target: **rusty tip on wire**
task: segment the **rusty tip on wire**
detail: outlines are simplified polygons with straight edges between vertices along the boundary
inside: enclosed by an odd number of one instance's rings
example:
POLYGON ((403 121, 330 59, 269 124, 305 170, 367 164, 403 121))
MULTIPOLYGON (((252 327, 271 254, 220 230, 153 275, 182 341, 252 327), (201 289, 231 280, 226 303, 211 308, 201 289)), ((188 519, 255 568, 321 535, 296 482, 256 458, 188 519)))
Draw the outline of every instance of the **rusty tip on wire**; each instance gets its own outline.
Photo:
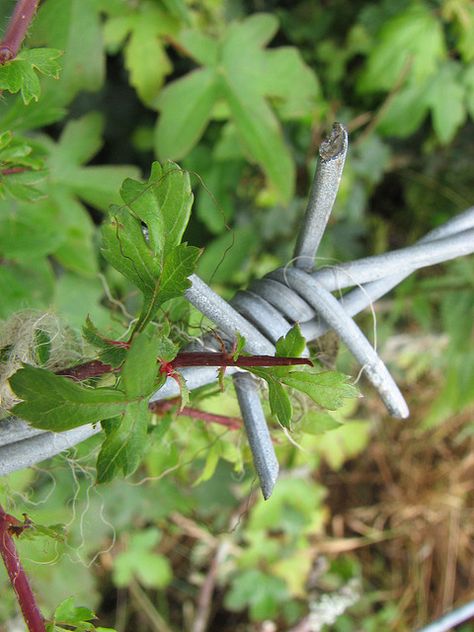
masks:
POLYGON ((319 154, 322 160, 327 161, 334 159, 346 151, 348 142, 348 133, 346 128, 343 124, 336 122, 333 125, 330 135, 320 144, 319 154))

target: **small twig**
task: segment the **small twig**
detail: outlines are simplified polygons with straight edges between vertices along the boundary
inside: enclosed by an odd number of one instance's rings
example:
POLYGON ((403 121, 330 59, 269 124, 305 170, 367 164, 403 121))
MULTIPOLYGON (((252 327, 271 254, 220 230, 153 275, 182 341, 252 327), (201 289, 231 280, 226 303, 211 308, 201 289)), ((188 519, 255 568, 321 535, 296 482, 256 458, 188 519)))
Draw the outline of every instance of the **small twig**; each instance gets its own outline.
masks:
POLYGON ((118 370, 113 367, 98 360, 93 360, 79 365, 58 371, 56 374, 62 376, 71 378, 77 381, 82 381, 93 377, 97 377, 118 370))
MULTIPOLYGON (((216 423, 224 426, 231 430, 239 430, 242 426, 242 421, 240 418, 214 414, 191 407, 186 406, 178 411, 178 415, 185 416, 204 421, 208 423, 216 423)), ((179 407, 180 397, 176 397, 168 400, 160 401, 154 401, 149 404, 149 409, 155 414, 162 415, 178 405, 179 407)))
POLYGON ((29 632, 45 632, 45 625, 27 576, 21 564, 15 544, 11 535, 12 527, 15 529, 21 528, 22 523, 12 516, 6 513, 0 505, 0 553, 3 559, 10 581, 15 592, 25 621, 28 628, 29 632))
POLYGON ((208 571, 199 593, 196 612, 192 627, 191 632, 204 632, 207 630, 212 604, 212 599, 217 579, 219 567, 223 560, 227 557, 230 546, 230 542, 226 540, 221 541, 214 554, 208 571))
POLYGON ((0 44, 0 65, 1 65, 15 58, 19 51, 27 31, 34 16, 40 0, 17 0, 16 6, 8 26, 5 36, 0 44))
POLYGON ((3 176, 11 175, 25 172, 27 169, 23 167, 13 167, 11 168, 7 168, 0 171, 0 174, 3 176))
POLYGON ((136 580, 132 579, 129 585, 129 591, 133 599, 140 610, 146 617, 151 625, 151 629, 155 632, 172 632, 172 630, 151 601, 148 596, 136 580))

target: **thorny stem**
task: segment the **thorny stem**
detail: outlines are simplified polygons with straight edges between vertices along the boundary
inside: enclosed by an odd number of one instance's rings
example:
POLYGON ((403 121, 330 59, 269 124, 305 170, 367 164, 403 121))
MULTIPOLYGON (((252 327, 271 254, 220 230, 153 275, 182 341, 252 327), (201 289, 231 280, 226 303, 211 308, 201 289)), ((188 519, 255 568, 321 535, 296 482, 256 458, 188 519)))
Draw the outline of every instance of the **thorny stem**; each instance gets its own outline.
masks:
POLYGON ((16 57, 38 6, 40 0, 17 0, 16 6, 8 26, 6 34, 0 44, 0 65, 12 60, 16 57))
MULTIPOLYGON (((178 411, 178 415, 185 416, 204 421, 208 423, 216 423, 226 427, 231 430, 238 430, 242 428, 242 421, 240 418, 214 414, 190 407, 185 406, 178 411)), ((155 401, 149 404, 149 410, 155 414, 162 415, 176 406, 179 405, 180 397, 176 397, 168 400, 160 401, 155 401)))
POLYGON ((10 581, 15 592, 25 621, 28 628, 29 632, 46 632, 45 625, 27 576, 20 561, 16 547, 10 532, 11 528, 18 526, 19 521, 5 512, 0 505, 0 552, 4 562, 10 581))
MULTIPOLYGON (((241 367, 264 366, 287 366, 304 364, 312 366, 312 361, 306 358, 292 357, 278 357, 262 355, 246 356, 241 356, 234 358, 232 354, 225 353, 205 352, 180 352, 170 363, 161 363, 160 370, 169 373, 169 369, 173 369, 191 366, 214 366, 218 367, 233 366, 241 367)), ((98 360, 94 360, 62 370, 56 373, 80 381, 112 372, 116 372, 120 370, 98 360)))

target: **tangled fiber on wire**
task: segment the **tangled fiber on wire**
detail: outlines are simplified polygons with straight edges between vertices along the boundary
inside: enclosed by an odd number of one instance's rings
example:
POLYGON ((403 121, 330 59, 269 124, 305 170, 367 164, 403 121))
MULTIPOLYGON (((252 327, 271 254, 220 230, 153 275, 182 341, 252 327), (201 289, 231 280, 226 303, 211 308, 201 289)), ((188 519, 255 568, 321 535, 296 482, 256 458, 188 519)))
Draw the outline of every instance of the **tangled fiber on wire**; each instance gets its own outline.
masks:
POLYGON ((57 315, 50 311, 24 310, 13 315, 8 319, 0 322, 0 419, 6 416, 13 405, 18 401, 9 385, 8 380, 24 363, 56 371, 76 363, 83 357, 83 345, 80 337, 75 330, 63 324, 57 315))

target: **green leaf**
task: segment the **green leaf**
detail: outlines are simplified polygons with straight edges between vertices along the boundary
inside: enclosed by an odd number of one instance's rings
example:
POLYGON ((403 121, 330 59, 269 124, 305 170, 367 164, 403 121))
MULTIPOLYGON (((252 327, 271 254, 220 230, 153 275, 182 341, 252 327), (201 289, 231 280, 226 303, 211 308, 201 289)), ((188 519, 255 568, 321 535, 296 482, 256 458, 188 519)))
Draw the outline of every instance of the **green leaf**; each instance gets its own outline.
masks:
POLYGON ((38 101, 41 91, 40 83, 35 71, 39 72, 47 76, 58 78, 59 74, 60 65, 57 60, 63 53, 59 50, 45 48, 43 49, 25 49, 14 59, 0 66, 0 89, 6 90, 13 94, 21 90, 22 101, 27 105, 33 100, 38 101))
POLYGON ((157 310, 165 301, 180 296, 189 286, 188 276, 194 271, 196 262, 200 253, 199 249, 179 243, 189 220, 192 198, 188 174, 184 172, 176 165, 169 163, 163 168, 155 162, 148 183, 143 183, 127 178, 120 192, 127 208, 112 207, 109 221, 102 226, 103 256, 120 272, 140 289, 144 298, 140 319, 135 330, 141 330, 154 316, 157 310), (146 237, 142 228, 142 220, 146 225, 146 237))
POLYGON ((63 52, 60 50, 48 48, 34 48, 32 49, 23 49, 16 59, 22 59, 30 63, 32 67, 42 74, 46 76, 58 79, 63 64, 57 60, 62 56, 63 52))
POLYGON ((155 141, 155 151, 160 158, 180 159, 188 153, 201 137, 211 117, 213 107, 219 96, 219 81, 213 69, 199 69, 189 73, 184 77, 171 83, 162 91, 158 103, 161 112, 156 130, 155 141))
POLYGON ((13 408, 13 413, 32 423, 34 427, 55 431, 67 430, 88 423, 94 423, 123 412, 126 398, 122 392, 113 389, 103 388, 92 389, 73 382, 69 379, 55 374, 43 369, 26 365, 10 378, 10 386, 18 397, 23 400, 13 408))
POLYGON ((25 261, 43 256, 54 252, 64 240, 63 229, 59 221, 59 212, 49 201, 44 199, 28 203, 8 200, 0 203, 0 250, 1 256, 11 259, 20 258, 25 261))
POLYGON ((130 83, 136 90, 141 100, 150 107, 155 107, 157 98, 165 78, 172 70, 172 65, 165 51, 166 38, 177 34, 179 27, 179 20, 168 12, 164 11, 153 2, 143 2, 133 7, 124 5, 120 14, 111 16, 106 23, 104 34, 107 46, 110 51, 115 53, 122 44, 124 47, 125 65, 129 72, 130 83))
POLYGON ((293 160, 283 137, 282 129, 267 100, 272 99, 280 111, 289 118, 311 113, 315 106, 318 89, 316 79, 294 49, 285 48, 267 51, 263 48, 277 31, 278 23, 274 16, 267 14, 256 14, 240 22, 231 23, 219 42, 209 45, 206 37, 197 37, 186 30, 182 36, 182 43, 203 67, 168 85, 163 92, 158 103, 161 112, 156 131, 156 150, 158 155, 173 158, 183 157, 198 141, 215 110, 216 100, 225 100, 225 116, 232 118, 240 140, 250 160, 258 163, 281 199, 287 202, 293 194, 295 170, 293 160), (273 79, 277 67, 278 77, 273 79), (279 67, 280 63, 284 66, 284 72, 279 67), (285 70, 292 73, 286 77, 285 70))
POLYGON ((51 340, 48 334, 44 331, 38 328, 35 332, 35 353, 37 358, 38 364, 42 365, 46 364, 50 357, 51 351, 51 340))
POLYGON ((429 105, 427 97, 427 87, 428 81, 408 85, 395 94, 390 101, 377 126, 377 130, 383 134, 389 136, 405 137, 411 134, 420 127, 422 122, 429 112, 429 105))
POLYGON ((60 604, 56 609, 54 615, 54 620, 61 623, 71 625, 78 625, 82 622, 86 621, 90 621, 97 618, 94 612, 87 608, 74 606, 74 597, 69 597, 60 604))
POLYGON ((320 98, 320 88, 317 78, 310 68, 305 63, 300 53, 296 48, 288 47, 268 50, 265 55, 264 68, 261 79, 264 83, 263 90, 272 100, 280 115, 285 119, 300 118, 314 110, 316 100, 320 98))
POLYGON ((439 62, 445 58, 447 54, 441 22, 436 18, 435 13, 423 3, 417 3, 409 6, 405 11, 398 13, 384 24, 378 36, 376 45, 371 48, 366 67, 358 82, 359 89, 364 92, 387 90, 392 89, 399 80, 405 76, 415 83, 422 83, 430 76, 437 72, 439 62))
POLYGON ((92 345, 99 349, 100 349, 99 357, 101 361, 114 367, 119 367, 123 362, 127 354, 127 349, 112 344, 107 340, 101 336, 99 332, 88 315, 85 324, 82 328, 82 332, 85 339, 92 345))
POLYGON ((184 244, 180 244, 169 254, 165 260, 161 276, 158 280, 150 296, 145 295, 146 303, 151 303, 151 312, 155 313, 156 309, 163 303, 172 298, 180 296, 191 284, 188 278, 194 270, 196 262, 201 253, 200 249, 184 244))
POLYGON ((58 248, 54 250, 54 256, 64 268, 82 276, 90 278, 96 277, 98 270, 97 252, 94 240, 96 230, 93 222, 86 208, 63 186, 58 185, 52 190, 49 202, 58 212, 58 223, 61 228, 63 238, 58 248))
POLYGON ((37 308, 45 308, 50 304, 53 298, 55 279, 50 262, 45 259, 34 259, 23 263, 5 262, 0 266, 0 295, 2 299, 0 303, 0 317, 5 318, 15 312, 28 307, 37 308))
POLYGON ((238 333, 237 332, 237 337, 235 343, 235 347, 233 351, 233 359, 235 362, 244 349, 246 342, 245 338, 238 333))
POLYGON ((109 327, 111 320, 111 313, 107 308, 102 305, 104 294, 104 289, 102 284, 98 277, 92 278, 85 278, 69 272, 64 272, 56 282, 55 287, 54 308, 58 314, 65 318, 70 325, 75 327, 79 330, 82 326, 87 316, 90 315, 100 327, 109 327))
POLYGON ((208 244, 202 256, 200 257, 197 269, 198 273, 206 282, 223 283, 230 281, 234 276, 238 270, 242 270, 247 262, 249 262, 259 243, 259 236, 253 226, 246 226, 238 227, 230 232, 226 232, 221 235, 208 244))
POLYGON ((139 465, 148 444, 147 435, 147 429, 151 416, 148 407, 148 402, 145 400, 128 404, 122 416, 108 421, 107 426, 106 437, 100 451, 97 462, 97 483, 109 482, 119 475, 126 477, 134 472, 139 465))
POLYGON ((306 347, 306 339, 301 335, 301 330, 298 324, 295 324, 288 332, 285 336, 280 338, 276 343, 276 356, 281 357, 298 357, 302 355, 306 347))
POLYGON ((41 4, 37 15, 33 23, 29 40, 36 45, 47 45, 64 51, 63 68, 60 81, 48 89, 56 103, 62 105, 69 103, 79 91, 97 91, 102 85, 105 75, 105 57, 103 49, 100 19, 96 0, 49 0, 41 4))
POLYGON ((301 391, 308 395, 313 401, 321 406, 330 410, 334 410, 342 406, 345 398, 356 397, 358 392, 356 388, 348 383, 348 377, 340 373, 331 371, 318 373, 314 373, 299 371, 292 371, 288 375, 281 378, 283 383, 291 387, 301 391))
POLYGON ((73 194, 99 210, 106 211, 111 204, 121 202, 119 191, 124 178, 128 176, 138 176, 138 171, 136 167, 125 165, 108 166, 98 165, 84 167, 83 164, 95 156, 101 148, 103 143, 102 138, 104 123, 103 117, 94 111, 82 117, 69 122, 64 128, 58 141, 54 144, 50 139, 46 141, 49 153, 48 164, 50 171, 50 179, 53 191, 61 184, 60 191, 66 188, 69 195, 73 194))
POLYGON ((445 144, 451 141, 458 130, 465 120, 466 116, 466 110, 464 104, 465 91, 461 79, 461 64, 452 61, 444 64, 430 81, 427 97, 427 101, 431 109, 433 127, 437 136, 441 143, 445 144))
POLYGON ((130 179, 125 179, 120 192, 122 198, 132 213, 146 223, 148 230, 148 240, 151 248, 156 255, 165 254, 175 246, 179 244, 189 221, 193 199, 189 176, 189 174, 174 163, 168 161, 163 167, 157 162, 153 163, 150 178, 144 183, 130 179))
POLYGON ((277 417, 277 418, 283 426, 289 428, 292 416, 292 406, 288 394, 278 381, 274 380, 268 381, 269 393, 269 401, 272 414, 277 417))
POLYGON ((339 421, 335 420, 330 414, 324 411, 317 411, 311 410, 306 413, 301 421, 298 425, 298 430, 304 433, 312 435, 318 435, 336 429, 342 425, 339 421))
POLYGON ((172 70, 172 65, 165 51, 162 36, 167 35, 174 35, 179 24, 168 15, 151 4, 143 4, 139 13, 134 16, 130 36, 125 49, 125 65, 130 74, 130 82, 137 92, 142 101, 150 107, 154 107, 165 78, 172 70))
POLYGON ((222 89, 229 105, 235 124, 245 148, 252 158, 261 165, 267 176, 276 189, 282 200, 287 201, 292 198, 294 185, 295 167, 288 149, 284 141, 282 132, 277 119, 263 97, 248 87, 244 82, 240 83, 236 82, 236 79, 228 80, 222 89))
POLYGON ((237 575, 232 582, 231 587, 226 596, 225 601, 227 608, 238 611, 249 607, 251 618, 255 620, 272 619, 277 616, 281 604, 288 600, 288 594, 286 583, 281 579, 264 573, 256 569, 251 569, 243 572, 237 575))
POLYGON ((128 586, 133 579, 137 579, 144 585, 151 588, 162 588, 168 585, 173 576, 170 565, 164 556, 153 552, 160 539, 160 532, 155 528, 149 528, 143 531, 132 534, 126 550, 118 554, 114 560, 113 577, 116 586, 128 586))
POLYGON ((127 396, 132 399, 149 395, 156 388, 158 368, 157 359, 157 347, 160 337, 160 333, 158 329, 154 327, 148 327, 145 331, 135 336, 131 346, 127 353, 126 358, 121 374, 124 389, 127 396))
POLYGON ((102 253, 107 261, 145 294, 153 290, 155 280, 160 274, 160 263, 149 248, 142 230, 141 222, 129 213, 127 208, 112 207, 109 216, 109 220, 102 225, 102 253))

